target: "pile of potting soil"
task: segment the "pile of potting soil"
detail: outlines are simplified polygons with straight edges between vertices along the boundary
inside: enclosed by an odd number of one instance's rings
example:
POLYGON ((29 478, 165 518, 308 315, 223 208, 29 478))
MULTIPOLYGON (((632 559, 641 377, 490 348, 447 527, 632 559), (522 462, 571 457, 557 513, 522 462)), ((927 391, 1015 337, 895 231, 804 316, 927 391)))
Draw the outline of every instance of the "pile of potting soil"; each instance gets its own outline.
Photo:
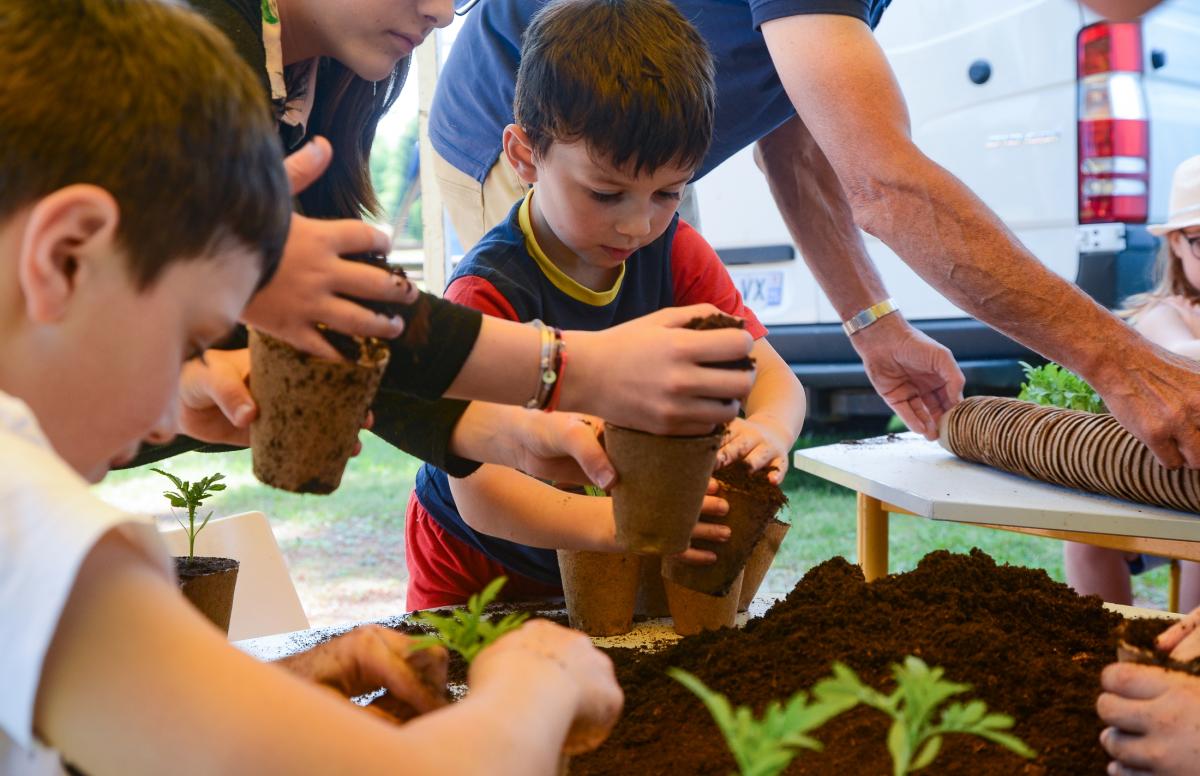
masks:
MULTIPOLYGON (((959 699, 977 698, 1017 719, 1013 731, 1039 754, 1030 762, 996 745, 972 736, 946 735, 940 755, 925 772, 963 774, 1103 774, 1107 759, 1097 740, 1102 727, 1094 711, 1100 670, 1115 659, 1115 630, 1122 618, 1103 609, 1098 597, 1081 598, 1039 570, 998 565, 978 549, 968 556, 939 551, 926 556, 916 570, 865 584, 858 568, 837 557, 813 569, 784 601, 740 631, 728 630, 689 638, 653 656, 626 650, 612 652, 626 696, 626 709, 611 738, 598 751, 571 760, 571 776, 595 774, 729 774, 737 769, 714 722, 697 697, 663 673, 670 665, 685 668, 737 704, 749 704, 758 714, 770 699, 784 700, 829 674, 832 661, 846 662, 868 684, 889 693, 894 687, 889 666, 910 653, 946 670, 945 678, 974 686, 959 699)), ((892 766, 885 742, 890 719, 870 708, 857 707, 814 732, 825 751, 801 751, 786 774, 891 774, 892 766)))

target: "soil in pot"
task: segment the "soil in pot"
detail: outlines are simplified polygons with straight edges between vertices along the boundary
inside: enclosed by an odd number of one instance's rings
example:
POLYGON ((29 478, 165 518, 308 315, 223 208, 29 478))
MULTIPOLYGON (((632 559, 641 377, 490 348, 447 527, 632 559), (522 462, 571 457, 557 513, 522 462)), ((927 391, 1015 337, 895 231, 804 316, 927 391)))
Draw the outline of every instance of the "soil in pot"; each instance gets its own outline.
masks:
POLYGON ((250 338, 251 368, 250 387, 260 410, 250 429, 254 473, 261 482, 290 492, 326 494, 336 489, 357 441, 358 435, 389 359, 389 349, 377 339, 356 340, 359 350, 357 360, 336 362, 310 356, 273 337, 251 329, 250 338))
POLYGON ((674 557, 663 558, 662 565, 663 577, 689 589, 715 596, 725 596, 746 565, 750 555, 763 536, 767 525, 788 500, 781 489, 768 479, 771 468, 752 472, 744 460, 738 460, 720 469, 713 475, 721 484, 720 495, 730 504, 726 515, 701 515, 699 520, 727 525, 731 528, 731 536, 726 542, 692 541, 693 547, 714 552, 717 557, 716 563, 709 565, 688 564, 674 557))
POLYGON ((180 589, 186 598, 224 633, 228 633, 237 577, 240 565, 239 561, 227 558, 207 557, 175 557, 175 568, 180 589))
MULTIPOLYGON (((712 719, 695 696, 663 672, 672 665, 686 669, 737 704, 750 704, 758 714, 771 699, 784 700, 829 674, 831 661, 842 660, 873 686, 888 692, 893 688, 889 666, 910 653, 946 670, 946 678, 974 685, 965 697, 984 699, 991 709, 1015 717, 1014 732, 1039 753, 1033 762, 972 737, 948 735, 930 774, 1103 774, 1108 760, 1097 740, 1102 726, 1094 710, 1101 669, 1113 659, 1119 616, 1104 610, 1098 597, 1083 598, 1038 570, 998 565, 978 550, 967 556, 938 551, 927 556, 914 571, 865 583, 859 569, 839 557, 814 568, 785 600, 741 630, 727 630, 690 637, 657 655, 611 651, 626 698, 625 710, 611 738, 598 751, 572 759, 572 774, 621 774, 726 776, 736 768, 712 719)), ((825 751, 800 753, 787 774, 890 774, 893 766, 885 744, 890 720, 873 710, 859 707, 814 732, 825 751)))
POLYGON ((714 596, 692 590, 664 577, 664 583, 669 610, 676 633, 685 636, 694 635, 702 632, 734 627, 743 576, 739 573, 730 588, 724 595, 714 596))
POLYGON ((565 550, 559 549, 557 554, 570 625, 592 636, 611 636, 629 632, 632 626, 640 576, 641 557, 631 553, 607 553, 565 550))
POLYGON ((1171 659, 1168 653, 1158 650, 1154 644, 1157 636, 1174 624, 1175 620, 1163 618, 1145 618, 1126 621, 1119 631, 1117 653, 1119 660, 1156 666, 1169 670, 1179 671, 1200 676, 1200 658, 1184 662, 1171 659))
POLYGON ((682 552, 688 547, 692 530, 699 518, 700 509, 722 438, 721 431, 702 436, 659 436, 606 423, 603 439, 605 448, 618 476, 611 489, 618 544, 630 552, 641 554, 666 555, 682 552))
POLYGON ((772 519, 767 525, 762 536, 754 547, 746 564, 737 611, 742 612, 746 611, 757 594, 791 525, 777 519, 772 519))

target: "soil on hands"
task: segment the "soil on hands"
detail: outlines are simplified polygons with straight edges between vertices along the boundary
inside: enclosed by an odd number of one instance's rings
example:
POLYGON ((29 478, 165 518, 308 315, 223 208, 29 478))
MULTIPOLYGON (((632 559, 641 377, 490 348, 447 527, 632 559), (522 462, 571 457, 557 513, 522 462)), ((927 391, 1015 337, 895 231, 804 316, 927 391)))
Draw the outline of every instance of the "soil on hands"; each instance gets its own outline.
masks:
MULTIPOLYGON (((914 571, 865 584, 858 568, 837 557, 811 570, 787 599, 740 631, 728 630, 687 638, 668 650, 649 656, 626 650, 610 652, 626 695, 626 709, 611 738, 598 751, 572 759, 572 776, 592 774, 728 774, 736 768, 710 715, 693 694, 663 673, 671 665, 686 669, 737 704, 749 704, 758 714, 771 699, 784 700, 829 674, 833 660, 845 662, 868 683, 887 692, 893 687, 889 666, 910 653, 946 670, 946 679, 973 685, 963 697, 984 699, 990 710, 1011 714, 1017 721, 1012 731, 1039 753, 1032 762, 975 737, 948 735, 931 772, 983 774, 1102 774, 1108 761, 1097 740, 1102 726, 1094 710, 1101 668, 1115 659, 1116 629, 1122 618, 1105 610, 1097 597, 1081 598, 1039 570, 997 565, 978 549, 967 556, 938 551, 927 556, 914 571)), ((862 706, 831 721, 813 734, 824 744, 824 752, 802 752, 786 772, 790 774, 889 774, 893 767, 885 744, 890 719, 862 706)))
MULTIPOLYGON (((405 329, 398 339, 401 344, 409 348, 424 347, 428 342, 431 327, 430 318, 430 306, 425 296, 420 296, 414 304, 409 305, 355 297, 347 297, 353 302, 387 318, 402 317, 405 323, 405 329)), ((353 362, 363 360, 366 355, 364 348, 369 347, 372 340, 351 336, 326 328, 321 331, 326 340, 346 359, 353 362)), ((363 263, 382 269, 401 279, 407 279, 407 274, 401 266, 390 264, 384 256, 377 254, 355 254, 343 257, 347 260, 363 263)))
MULTIPOLYGON (((694 318, 684 325, 684 328, 702 331, 729 328, 744 329, 744 321, 728 315, 718 313, 708 316, 694 318)), ((715 368, 745 370, 753 369, 755 365, 755 360, 748 356, 737 360, 721 362, 711 362, 700 364, 703 366, 715 368)))

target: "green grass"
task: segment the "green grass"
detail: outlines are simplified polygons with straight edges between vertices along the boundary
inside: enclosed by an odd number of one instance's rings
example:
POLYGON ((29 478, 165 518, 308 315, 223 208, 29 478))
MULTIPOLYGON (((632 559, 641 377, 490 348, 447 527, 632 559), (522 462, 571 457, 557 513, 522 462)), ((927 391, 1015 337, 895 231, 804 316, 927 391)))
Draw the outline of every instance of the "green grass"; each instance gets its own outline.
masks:
MULTIPOLYGON (((219 471, 226 474, 230 489, 212 498, 208 505, 218 516, 259 509, 269 516, 308 615, 315 626, 382 617, 403 611, 407 579, 404 560, 404 512, 419 462, 369 434, 363 434, 363 453, 349 464, 340 489, 332 496, 301 496, 270 489, 253 479, 249 451, 221 454, 189 454, 155 464, 189 480, 219 471)), ((855 560, 855 504, 852 492, 806 474, 790 470, 784 485, 790 500, 783 516, 793 524, 764 587, 768 593, 786 593, 808 569, 837 554, 855 560)), ((943 548, 962 553, 978 546, 1001 562, 1044 568, 1057 580, 1064 580, 1060 543, 1052 540, 907 516, 892 516, 890 527, 890 571, 911 570, 928 551, 943 548)), ((145 468, 114 473, 97 487, 102 498, 133 511, 169 516, 169 508, 161 494, 167 481, 145 468)), ((1166 607, 1167 568, 1160 568, 1135 578, 1135 596, 1139 604, 1166 607)), ((807 447, 834 442, 836 438, 804 438, 799 445, 807 447)))

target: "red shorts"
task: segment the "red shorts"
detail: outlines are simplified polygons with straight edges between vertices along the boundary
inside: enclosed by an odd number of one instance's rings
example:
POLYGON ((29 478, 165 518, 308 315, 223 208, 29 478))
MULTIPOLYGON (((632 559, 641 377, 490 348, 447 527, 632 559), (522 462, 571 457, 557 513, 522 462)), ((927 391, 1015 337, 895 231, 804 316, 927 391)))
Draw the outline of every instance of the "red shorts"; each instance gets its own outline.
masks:
POLYGON ((409 579, 406 604, 409 611, 447 606, 465 605, 470 595, 479 592, 496 577, 507 576, 508 580, 499 596, 503 600, 535 600, 563 596, 561 587, 546 585, 512 571, 445 531, 421 504, 413 490, 407 507, 405 532, 406 540, 405 551, 409 579))

